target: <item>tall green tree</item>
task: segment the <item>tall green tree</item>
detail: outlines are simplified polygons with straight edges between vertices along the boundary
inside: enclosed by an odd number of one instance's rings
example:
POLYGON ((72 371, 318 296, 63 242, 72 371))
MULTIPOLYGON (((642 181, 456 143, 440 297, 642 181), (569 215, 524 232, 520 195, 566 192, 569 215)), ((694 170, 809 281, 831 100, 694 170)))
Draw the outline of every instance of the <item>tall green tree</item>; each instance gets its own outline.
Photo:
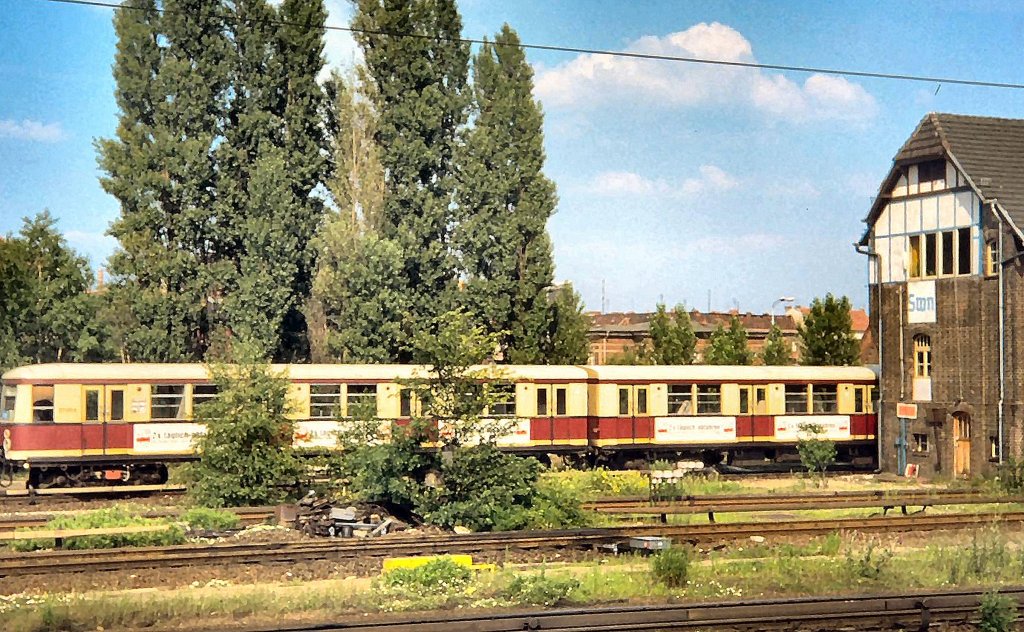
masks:
POLYGON ((570 283, 566 282, 556 287, 548 296, 551 313, 548 330, 544 334, 542 352, 547 364, 579 364, 587 362, 589 355, 589 340, 587 336, 591 323, 589 316, 584 311, 584 306, 579 294, 575 291, 570 283))
MULTIPOLYGON (((427 330, 432 319, 447 310, 454 302, 456 264, 450 242, 453 219, 454 157, 459 131, 466 122, 469 45, 459 41, 462 24, 454 0, 413 0, 398 3, 387 0, 358 0, 352 25, 362 50, 372 90, 368 91, 379 116, 375 135, 384 171, 384 199, 379 230, 382 238, 396 241, 404 259, 400 277, 409 300, 407 327, 410 332, 427 330)), ((409 360, 413 354, 407 344, 396 360, 409 360)))
POLYGON ((533 99, 533 72, 515 31, 505 24, 492 43, 486 40, 473 60, 473 127, 467 132, 464 150, 459 156, 458 225, 454 236, 466 281, 462 302, 491 331, 500 332, 506 358, 517 363, 544 363, 547 359, 541 346, 552 315, 547 294, 553 280, 554 266, 546 225, 557 204, 554 183, 544 175, 543 117, 539 103, 533 99))
POLYGON ((232 217, 216 217, 218 172, 213 156, 219 137, 227 91, 230 50, 225 34, 223 5, 207 0, 165 0, 162 15, 153 0, 130 0, 131 4, 116 10, 114 21, 118 41, 114 67, 119 120, 115 138, 98 142, 100 168, 107 174, 100 180, 105 190, 119 200, 122 212, 109 231, 120 243, 109 263, 116 280, 110 293, 133 320, 124 341, 125 357, 136 360, 171 361, 201 358, 209 344, 212 320, 227 289, 223 287, 224 266, 218 266, 232 217))
POLYGON ((678 305, 669 313, 664 304, 659 303, 650 322, 650 333, 651 337, 650 348, 647 353, 652 364, 669 365, 681 365, 692 364, 695 356, 696 338, 690 317, 684 306, 678 305))
POLYGON ((704 353, 704 363, 714 365, 751 365, 753 360, 753 354, 748 347, 746 330, 736 315, 731 318, 728 330, 720 323, 712 333, 707 347, 704 353))
POLYGON ((783 337, 782 331, 777 325, 773 323, 759 355, 761 360, 764 365, 774 365, 779 366, 792 364, 792 359, 790 351, 783 337))
POLYGON ((0 372, 17 365, 24 361, 17 333, 22 319, 28 316, 31 299, 32 278, 30 274, 28 249, 23 241, 10 236, 5 239, 0 239, 0 278, 4 279, 0 286, 0 372))
POLYGON ((812 302, 810 309, 798 331, 801 345, 801 363, 805 365, 842 366, 860 364, 859 343, 853 332, 850 300, 844 296, 838 299, 829 292, 823 299, 815 298, 812 302))

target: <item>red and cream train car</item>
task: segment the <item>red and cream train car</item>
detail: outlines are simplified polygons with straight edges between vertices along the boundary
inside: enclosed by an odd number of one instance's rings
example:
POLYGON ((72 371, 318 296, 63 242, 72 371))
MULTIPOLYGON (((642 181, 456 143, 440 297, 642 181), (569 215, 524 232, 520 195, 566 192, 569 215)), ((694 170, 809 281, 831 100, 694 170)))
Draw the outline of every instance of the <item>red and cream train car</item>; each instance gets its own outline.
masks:
MULTIPOLYGON (((485 416, 506 419, 511 430, 497 441, 503 449, 540 455, 565 454, 617 462, 665 457, 701 457, 707 461, 756 462, 784 460, 793 454, 801 423, 817 423, 839 444, 841 458, 874 460, 875 415, 872 408, 875 373, 861 367, 569 366, 512 366, 485 367, 496 373, 496 400, 485 416)), ((70 485, 100 482, 159 482, 166 479, 167 463, 195 459, 194 440, 205 428, 192 420, 196 404, 218 395, 203 364, 49 364, 16 368, 4 374, 0 396, 1 462, 27 468, 32 486, 70 485)), ((421 411, 415 397, 402 384, 425 373, 423 367, 400 365, 279 365, 274 368, 290 378, 291 417, 295 420, 295 446, 308 449, 330 449, 336 445, 338 429, 357 407, 374 411, 379 418, 401 424, 421 411)))

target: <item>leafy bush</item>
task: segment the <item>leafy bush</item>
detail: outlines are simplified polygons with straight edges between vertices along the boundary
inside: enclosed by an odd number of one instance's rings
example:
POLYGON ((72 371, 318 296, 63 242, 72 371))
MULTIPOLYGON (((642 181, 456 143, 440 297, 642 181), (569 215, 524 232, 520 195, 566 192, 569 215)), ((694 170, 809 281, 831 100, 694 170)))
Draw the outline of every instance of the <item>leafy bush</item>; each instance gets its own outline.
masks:
POLYGON ((182 514, 179 520, 187 524, 191 529, 214 530, 224 530, 237 528, 240 522, 239 516, 232 512, 220 509, 215 509, 204 507, 193 507, 182 514))
POLYGON ((1015 629, 1014 625, 1018 618, 1017 605, 1013 599, 1008 596, 1000 594, 996 591, 984 594, 978 611, 979 617, 979 631, 984 632, 1009 632, 1015 629))
POLYGON ((446 557, 441 557, 414 568, 399 568, 386 573, 381 580, 382 585, 390 589, 398 589, 416 594, 459 592, 467 588, 473 579, 473 570, 446 557))
POLYGON ((805 423, 799 425, 800 437, 797 444, 797 448, 801 462, 809 473, 820 472, 819 484, 822 488, 827 486, 826 469, 836 461, 837 451, 834 442, 824 438, 825 430, 821 424, 805 423))
POLYGON ((513 603, 521 605, 550 606, 558 605, 567 601, 572 593, 580 587, 580 581, 571 578, 557 579, 548 577, 543 574, 537 575, 516 575, 501 592, 501 596, 513 603))
POLYGON ((845 569, 849 576, 854 579, 877 580, 882 576, 894 556, 893 551, 887 548, 879 549, 879 544, 877 540, 871 538, 860 553, 855 553, 852 546, 845 553, 845 569))
MULTIPOLYGON (((116 506, 108 508, 76 514, 56 517, 48 522, 44 528, 48 530, 64 530, 95 529, 137 526, 168 526, 165 530, 148 532, 90 536, 71 537, 64 540, 64 548, 73 550, 141 546, 158 546, 185 543, 185 535, 182 528, 163 519, 146 518, 130 512, 123 507, 116 506)), ((51 539, 13 540, 10 546, 17 551, 29 551, 55 547, 55 541, 51 539)))
POLYGON ((1024 459, 1019 460, 1012 456, 1008 456, 1004 464, 999 466, 997 476, 995 481, 999 489, 1006 492, 1014 494, 1024 492, 1024 459))
POLYGON ((660 552, 653 557, 651 563, 651 570, 657 580, 670 588, 680 588, 685 586, 688 580, 689 570, 693 555, 692 550, 689 546, 674 546, 660 552))

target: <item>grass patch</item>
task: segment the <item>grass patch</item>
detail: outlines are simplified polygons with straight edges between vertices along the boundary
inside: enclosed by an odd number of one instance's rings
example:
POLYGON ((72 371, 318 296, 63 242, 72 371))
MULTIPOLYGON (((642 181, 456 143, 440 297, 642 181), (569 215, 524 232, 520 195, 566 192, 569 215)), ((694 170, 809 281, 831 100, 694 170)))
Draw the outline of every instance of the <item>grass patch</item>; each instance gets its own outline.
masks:
POLYGON ((204 507, 193 507, 182 513, 178 520, 185 523, 192 529, 212 530, 217 531, 237 528, 241 522, 238 515, 232 512, 221 509, 215 509, 204 507))
POLYGON ((568 492, 585 501, 613 497, 647 497, 650 491, 649 478, 644 473, 636 471, 613 471, 602 469, 593 470, 568 470, 544 473, 541 477, 541 484, 568 492))
MULTIPOLYGON (((141 546, 157 546, 179 544, 186 542, 184 528, 166 519, 146 518, 119 506, 74 514, 58 516, 47 522, 44 529, 49 530, 65 530, 96 529, 139 526, 167 526, 165 530, 148 532, 72 537, 66 538, 63 544, 64 548, 73 550, 141 546)), ((56 542, 52 539, 11 540, 11 549, 21 552, 53 548, 56 542)), ((20 530, 31 533, 32 529, 20 530)))

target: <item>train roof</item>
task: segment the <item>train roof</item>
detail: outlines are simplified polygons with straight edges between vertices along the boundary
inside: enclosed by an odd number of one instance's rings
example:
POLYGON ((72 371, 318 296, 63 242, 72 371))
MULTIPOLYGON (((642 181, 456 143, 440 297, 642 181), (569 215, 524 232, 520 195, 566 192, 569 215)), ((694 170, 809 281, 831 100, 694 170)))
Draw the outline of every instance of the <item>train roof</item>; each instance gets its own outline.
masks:
MULTIPOLYGON (((5 383, 39 383, 89 381, 153 382, 185 382, 208 381, 210 377, 207 365, 199 363, 52 363, 23 366, 9 370, 1 377, 5 383)), ((271 369, 297 381, 334 380, 364 380, 379 381, 412 379, 425 376, 428 367, 420 365, 380 364, 274 364, 271 369)), ((587 381, 588 372, 579 366, 518 365, 483 365, 474 368, 486 372, 495 378, 538 380, 587 381)))
POLYGON ((772 366, 670 365, 636 366, 616 365, 600 365, 586 367, 594 379, 611 382, 636 380, 651 381, 718 381, 727 382, 731 380, 746 381, 830 381, 834 380, 871 381, 877 379, 876 371, 870 367, 862 366, 772 366))

